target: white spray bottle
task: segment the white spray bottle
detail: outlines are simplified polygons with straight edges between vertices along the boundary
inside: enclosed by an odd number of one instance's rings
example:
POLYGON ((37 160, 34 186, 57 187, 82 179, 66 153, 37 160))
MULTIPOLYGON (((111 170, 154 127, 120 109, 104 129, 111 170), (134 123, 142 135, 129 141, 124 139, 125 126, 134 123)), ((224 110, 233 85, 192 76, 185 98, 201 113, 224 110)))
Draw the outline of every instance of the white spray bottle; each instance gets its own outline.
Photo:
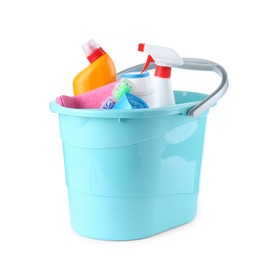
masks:
POLYGON ((183 61, 179 54, 172 49, 165 47, 158 46, 140 43, 138 47, 138 51, 144 52, 149 54, 145 65, 141 72, 145 71, 148 66, 149 66, 150 62, 154 62, 156 65, 154 78, 153 83, 153 87, 155 91, 154 96, 155 107, 165 107, 175 105, 175 101, 173 93, 172 85, 171 80, 171 67, 177 65, 182 65, 183 61))

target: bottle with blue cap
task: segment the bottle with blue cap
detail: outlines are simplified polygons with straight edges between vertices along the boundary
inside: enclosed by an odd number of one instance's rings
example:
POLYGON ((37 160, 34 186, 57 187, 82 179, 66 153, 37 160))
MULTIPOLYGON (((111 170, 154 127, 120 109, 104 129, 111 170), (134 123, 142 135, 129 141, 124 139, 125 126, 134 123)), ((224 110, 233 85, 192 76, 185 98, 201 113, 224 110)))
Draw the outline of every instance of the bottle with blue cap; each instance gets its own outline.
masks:
POLYGON ((131 92, 131 93, 145 101, 150 108, 153 108, 154 106, 154 96, 153 98, 154 91, 152 87, 152 84, 150 76, 148 71, 146 71, 141 74, 139 73, 141 72, 135 72, 123 73, 121 78, 124 79, 126 79, 132 82, 135 86, 131 92))

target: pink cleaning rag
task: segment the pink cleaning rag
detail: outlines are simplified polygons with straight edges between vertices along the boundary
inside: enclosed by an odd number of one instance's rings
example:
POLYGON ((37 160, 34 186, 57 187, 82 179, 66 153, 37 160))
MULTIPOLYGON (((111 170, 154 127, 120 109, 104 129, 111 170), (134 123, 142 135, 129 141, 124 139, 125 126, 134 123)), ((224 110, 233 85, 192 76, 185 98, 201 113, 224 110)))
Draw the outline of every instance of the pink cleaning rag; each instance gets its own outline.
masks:
POLYGON ((57 98, 56 97, 56 102, 61 105, 65 107, 71 108, 92 109, 97 109, 101 107, 102 103, 103 102, 110 96, 112 96, 112 91, 116 85, 117 81, 116 81, 106 85, 87 92, 86 93, 74 96, 69 96, 63 95, 57 98))

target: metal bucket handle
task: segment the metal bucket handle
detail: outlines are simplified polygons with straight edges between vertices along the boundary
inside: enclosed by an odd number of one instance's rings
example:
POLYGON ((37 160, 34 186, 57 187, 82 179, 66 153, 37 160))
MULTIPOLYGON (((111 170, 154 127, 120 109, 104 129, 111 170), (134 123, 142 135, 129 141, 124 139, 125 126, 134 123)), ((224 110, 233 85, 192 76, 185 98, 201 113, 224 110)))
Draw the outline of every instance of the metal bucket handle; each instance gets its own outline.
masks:
MULTIPOLYGON (((179 66, 174 66, 174 67, 182 69, 194 70, 205 71, 212 71, 218 74, 222 79, 220 84, 216 90, 208 96, 195 106, 188 111, 188 116, 195 118, 199 116, 217 102, 224 95, 227 90, 228 86, 228 79, 226 71, 222 66, 214 62, 207 60, 195 58, 183 58, 183 65, 179 66)), ((138 65, 134 66, 122 71, 117 74, 117 78, 120 79, 123 73, 141 71, 144 65, 143 63, 138 65)), ((147 69, 155 69, 155 64, 153 62, 147 69)))

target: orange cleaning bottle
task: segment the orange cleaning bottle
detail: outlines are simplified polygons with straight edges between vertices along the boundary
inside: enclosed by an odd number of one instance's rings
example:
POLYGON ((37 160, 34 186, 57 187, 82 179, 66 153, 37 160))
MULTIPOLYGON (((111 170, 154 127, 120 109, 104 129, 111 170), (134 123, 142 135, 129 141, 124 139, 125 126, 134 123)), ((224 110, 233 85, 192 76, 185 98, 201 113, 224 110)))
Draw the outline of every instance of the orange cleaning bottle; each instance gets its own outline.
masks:
POLYGON ((112 82, 116 81, 116 71, 114 63, 110 57, 94 40, 90 40, 82 46, 84 52, 87 58, 90 63, 90 65, 77 74, 73 81, 73 85, 74 95, 79 95, 91 90, 105 85, 112 82))

